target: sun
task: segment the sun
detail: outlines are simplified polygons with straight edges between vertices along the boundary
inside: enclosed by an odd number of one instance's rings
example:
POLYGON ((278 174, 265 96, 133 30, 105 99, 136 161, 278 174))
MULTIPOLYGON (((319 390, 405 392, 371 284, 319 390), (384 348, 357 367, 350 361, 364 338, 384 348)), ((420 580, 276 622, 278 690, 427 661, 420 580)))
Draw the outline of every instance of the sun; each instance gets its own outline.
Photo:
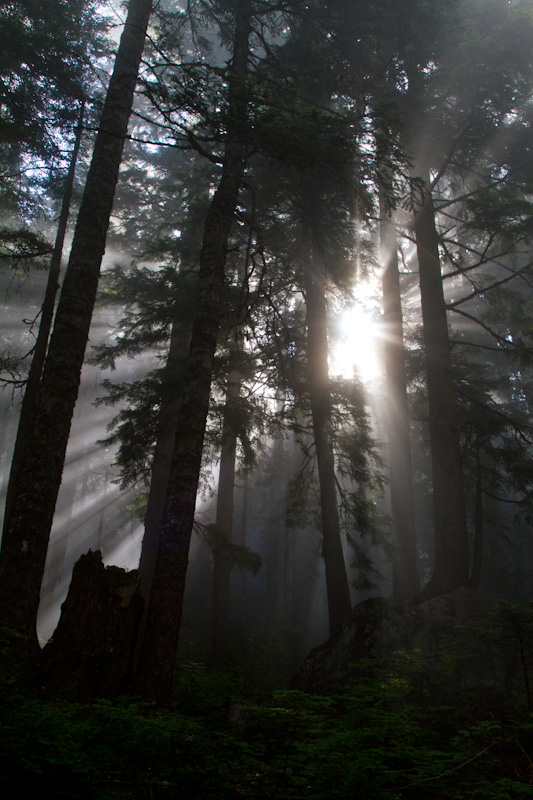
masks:
POLYGON ((379 350, 380 328, 379 322, 373 314, 360 304, 356 303, 345 309, 339 316, 336 327, 338 332, 338 337, 332 349, 332 359, 331 368, 333 375, 350 378, 355 374, 365 383, 369 383, 376 379, 380 376, 382 369, 379 350))

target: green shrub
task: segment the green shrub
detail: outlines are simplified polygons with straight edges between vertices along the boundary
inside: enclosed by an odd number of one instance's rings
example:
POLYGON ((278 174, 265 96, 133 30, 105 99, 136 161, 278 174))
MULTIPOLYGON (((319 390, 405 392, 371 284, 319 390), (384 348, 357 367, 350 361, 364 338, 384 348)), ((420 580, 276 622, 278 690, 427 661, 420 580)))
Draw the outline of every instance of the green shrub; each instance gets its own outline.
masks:
POLYGON ((502 800, 533 797, 533 715, 518 704, 506 705, 458 685, 456 678, 462 656, 460 650, 448 642, 440 656, 429 659, 419 653, 399 653, 395 658, 359 664, 350 683, 339 694, 318 696, 287 689, 260 696, 251 694, 245 677, 235 668, 209 672, 199 663, 182 666, 176 676, 176 712, 162 712, 129 698, 84 706, 41 697, 37 689, 19 679, 13 659, 6 658, 0 671, 0 796, 7 799, 26 795, 45 800, 69 797, 81 800, 236 800, 240 798, 295 800, 502 800))

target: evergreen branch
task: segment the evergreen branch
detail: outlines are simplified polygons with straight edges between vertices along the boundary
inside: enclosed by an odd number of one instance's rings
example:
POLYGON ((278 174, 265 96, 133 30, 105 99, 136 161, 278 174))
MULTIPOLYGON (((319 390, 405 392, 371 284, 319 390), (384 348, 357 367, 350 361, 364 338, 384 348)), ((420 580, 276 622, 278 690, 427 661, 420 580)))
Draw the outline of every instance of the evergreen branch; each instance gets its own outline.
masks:
POLYGON ((450 144, 448 151, 440 168, 437 174, 430 184, 428 191, 429 194, 432 194, 433 190, 445 173, 454 156, 459 145, 472 125, 471 120, 468 120, 463 127, 458 133, 454 140, 450 144))
POLYGON ((523 499, 517 500, 504 497, 500 497, 494 494, 483 488, 482 490, 483 494, 487 495, 487 496, 500 502, 503 502, 509 504, 522 505, 528 502, 529 499, 527 495, 522 498, 523 499))
POLYGON ((525 353, 530 356, 532 351, 528 348, 518 344, 514 341, 499 334, 472 314, 470 314, 459 308, 452 308, 451 310, 455 313, 459 314, 467 319, 471 320, 482 328, 488 333, 497 341, 501 343, 504 348, 508 351, 511 349, 517 350, 525 353))
POLYGON ((488 189, 494 188, 505 182, 508 178, 508 175, 485 184, 481 185, 475 189, 472 189, 455 198, 444 201, 434 200, 435 210, 440 213, 444 209, 469 199, 479 193, 488 189))
POLYGON ((491 346, 478 343, 470 342, 462 340, 454 339, 450 339, 450 345, 453 347, 457 345, 461 345, 468 346, 502 354, 501 348, 491 346))
MULTIPOLYGON (((490 234, 490 238, 482 252, 470 246, 451 240, 449 242, 455 244, 466 252, 475 255, 479 259, 476 263, 468 265, 467 267, 458 267, 455 271, 446 273, 441 277, 444 280, 462 275, 477 269, 485 264, 491 264, 506 270, 512 269, 507 265, 497 260, 516 253, 517 240, 514 241, 505 249, 496 254, 488 254, 489 248, 497 234, 490 234)), ((530 254, 525 249, 521 254, 530 254)), ((441 243, 445 244, 446 240, 441 239, 441 243)), ((454 263, 453 257, 450 257, 450 261, 454 263)))
POLYGON ((427 782, 435 781, 452 774, 483 755, 497 743, 493 742, 466 761, 436 776, 421 779, 412 783, 399 787, 394 791, 400 791, 427 782))
POLYGON ((476 287, 471 294, 451 303, 446 304, 447 310, 454 310, 457 306, 470 300, 477 296, 485 294, 493 289, 503 285, 523 275, 523 273, 530 269, 533 263, 533 262, 530 262, 519 270, 484 288, 482 287, 476 287))
POLYGON ((507 426, 513 430, 517 436, 518 436, 529 445, 533 445, 533 439, 528 438, 525 431, 533 433, 533 426, 526 424, 522 424, 508 416, 509 415, 477 399, 466 392, 458 385, 456 388, 456 393, 467 401, 504 420, 507 426))

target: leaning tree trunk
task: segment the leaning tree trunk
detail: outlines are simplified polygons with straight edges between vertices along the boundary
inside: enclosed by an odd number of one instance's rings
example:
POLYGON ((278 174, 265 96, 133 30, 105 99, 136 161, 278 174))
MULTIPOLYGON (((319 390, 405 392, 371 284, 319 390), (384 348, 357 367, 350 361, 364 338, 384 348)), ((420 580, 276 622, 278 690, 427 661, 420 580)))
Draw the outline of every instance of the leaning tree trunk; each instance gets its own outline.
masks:
MULTIPOLYGON (((419 268, 427 383, 432 472, 434 520, 435 560, 433 576, 423 591, 424 598, 450 592, 459 587, 468 585, 469 573, 469 559, 465 500, 459 432, 447 321, 447 314, 443 288, 435 217, 431 193, 427 191, 415 213, 415 233, 419 268)), ((426 174, 426 186, 430 182, 426 174)))
POLYGON ((308 378, 312 419, 320 487, 320 500, 323 540, 322 549, 325 567, 330 636, 338 632, 351 610, 350 592, 340 532, 331 421, 331 402, 328 365, 327 319, 325 297, 325 270, 310 253, 309 261, 304 266, 304 277, 306 309, 308 378))
POLYGON ((389 446, 389 464, 391 511, 394 536, 393 589, 395 595, 406 597, 414 596, 418 590, 416 559, 414 508, 409 421, 401 297, 398 263, 396 230, 393 218, 382 201, 380 226, 381 256, 384 269, 382 281, 385 366, 387 391, 387 430, 389 446))
POLYGON ((229 79, 228 128, 222 174, 207 215, 200 261, 199 283, 196 313, 193 325, 185 389, 178 426, 151 593, 148 603, 147 622, 135 682, 136 689, 144 697, 166 706, 171 700, 172 680, 179 636, 189 548, 192 531, 212 376, 213 364, 221 313, 221 297, 223 288, 228 241, 242 178, 245 151, 246 103, 246 81, 251 20, 251 0, 239 0, 236 18, 234 52, 229 79))
POLYGON ((5 505, 4 530, 8 527, 8 522, 18 471, 23 458, 23 451, 30 441, 30 434, 42 372, 49 340, 59 282, 61 260, 68 221, 75 176, 76 166, 82 139, 85 102, 82 101, 80 108, 73 149, 63 191, 63 196, 54 247, 51 257, 45 293, 40 313, 40 322, 33 352, 31 364, 27 377, 17 430, 17 434, 12 459, 5 505))
POLYGON ((151 0, 130 0, 128 13, 105 102, 74 235, 69 262, 55 319, 55 323, 44 368, 31 433, 31 446, 26 447, 13 492, 13 500, 0 554, 0 578, 2 589, 0 600, 0 624, 26 635, 29 648, 37 646, 36 621, 49 536, 63 468, 66 449, 80 378, 121 159, 152 4, 151 0))

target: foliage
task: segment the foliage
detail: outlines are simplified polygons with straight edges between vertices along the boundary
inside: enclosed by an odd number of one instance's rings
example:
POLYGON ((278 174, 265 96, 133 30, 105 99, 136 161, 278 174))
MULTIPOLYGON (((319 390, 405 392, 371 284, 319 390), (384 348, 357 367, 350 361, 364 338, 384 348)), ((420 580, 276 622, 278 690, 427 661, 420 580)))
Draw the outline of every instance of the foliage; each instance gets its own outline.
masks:
POLYGON ((254 552, 248 547, 229 541, 224 530, 213 523, 201 528, 198 524, 197 529, 200 535, 206 542, 212 551, 225 561, 229 565, 231 569, 248 570, 255 575, 258 573, 262 565, 262 560, 260 555, 254 552))
POLYGON ((533 710, 533 698, 531 688, 531 671, 533 660, 533 607, 500 600, 488 611, 479 625, 473 627, 474 632, 496 647, 499 655, 499 673, 503 688, 509 693, 513 694, 517 702, 524 696, 529 711, 533 710))
POLYGON ((27 272, 30 263, 34 266, 43 267, 42 259, 51 254, 52 248, 41 234, 25 228, 16 231, 3 228, 0 232, 0 266, 6 265, 16 273, 27 272))
MULTIPOLYGON (((174 712, 159 712, 130 698, 79 706, 54 697, 46 699, 22 681, 16 663, 10 656, 10 637, 1 638, 0 705, 2 724, 0 731, 0 785, 5 797, 16 782, 17 792, 53 798, 61 793, 89 800, 131 800, 141 798, 303 798, 309 799, 363 797, 367 800, 394 800, 430 797, 435 800, 498 799, 531 797, 531 754, 533 746, 533 721, 529 712, 516 713, 498 693, 461 688, 453 678, 462 655, 456 646, 444 649, 438 658, 429 659, 420 653, 400 653, 388 661, 363 661, 341 694, 317 696, 286 688, 261 695, 250 685, 245 673, 237 668, 208 672, 201 663, 182 664, 176 675, 174 712)), ((493 619, 516 618, 517 609, 495 608, 493 619)))
POLYGON ((98 4, 91 0, 51 0, 44 5, 30 0, 13 0, 0 6, 0 104, 2 111, 0 122, 0 207, 13 215, 14 234, 19 226, 18 215, 25 221, 38 219, 50 203, 58 176, 64 167, 81 101, 97 101, 101 76, 97 76, 97 63, 106 47, 103 35, 105 28, 98 4))

